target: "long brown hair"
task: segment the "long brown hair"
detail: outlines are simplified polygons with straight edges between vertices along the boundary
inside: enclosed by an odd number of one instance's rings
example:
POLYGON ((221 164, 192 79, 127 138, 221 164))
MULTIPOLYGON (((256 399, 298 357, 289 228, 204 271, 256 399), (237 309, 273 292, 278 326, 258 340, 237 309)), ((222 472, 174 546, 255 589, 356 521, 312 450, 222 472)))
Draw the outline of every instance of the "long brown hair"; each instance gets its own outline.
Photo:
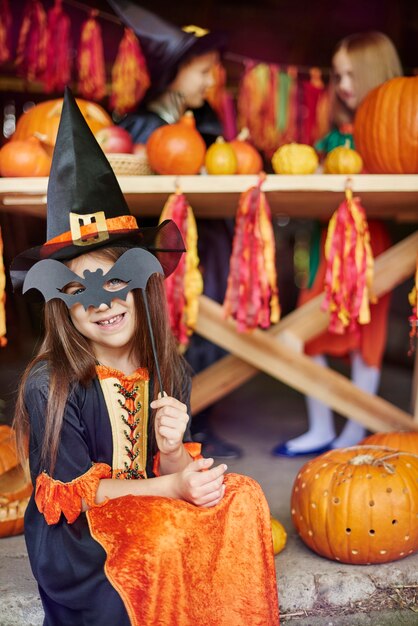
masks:
MULTIPOLYGON (((26 381, 35 364, 46 361, 49 371, 49 392, 44 435, 41 452, 41 464, 52 472, 57 456, 65 406, 72 386, 77 382, 87 387, 96 375, 96 361, 88 340, 75 328, 70 318, 68 308, 62 300, 54 299, 44 304, 44 338, 37 354, 28 365, 21 379, 15 412, 14 426, 20 454, 24 457, 30 430, 29 418, 24 399, 26 381)), ((146 289, 158 358, 164 390, 170 395, 175 394, 181 400, 184 376, 187 365, 178 352, 175 339, 170 329, 164 285, 162 276, 156 274, 150 277, 146 289)), ((135 333, 132 342, 131 352, 139 366, 147 367, 153 384, 155 399, 160 391, 156 371, 143 300, 140 290, 136 289, 132 292, 134 298, 136 313, 135 333)), ((106 260, 116 261, 128 248, 110 247, 95 251, 94 255, 106 260)))
MULTIPOLYGON (((353 81, 358 98, 359 104, 371 90, 386 81, 403 74, 401 63, 396 49, 390 38, 378 31, 370 31, 350 35, 341 40, 333 51, 333 58, 341 49, 348 54, 353 67, 353 81)), ((343 123, 353 121, 353 111, 349 110, 341 100, 336 96, 333 75, 331 73, 331 101, 332 123, 338 126, 343 123)))

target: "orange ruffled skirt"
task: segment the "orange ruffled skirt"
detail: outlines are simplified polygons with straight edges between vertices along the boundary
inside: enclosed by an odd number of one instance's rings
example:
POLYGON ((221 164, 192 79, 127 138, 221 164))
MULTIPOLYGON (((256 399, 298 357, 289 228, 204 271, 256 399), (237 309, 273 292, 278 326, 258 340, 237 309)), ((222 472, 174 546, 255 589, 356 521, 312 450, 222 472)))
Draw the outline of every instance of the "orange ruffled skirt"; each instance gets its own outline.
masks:
POLYGON ((135 497, 131 496, 110 500, 101 508, 90 509, 87 514, 92 536, 101 544, 107 555, 105 569, 107 577, 124 601, 132 626, 276 626, 280 623, 269 508, 260 486, 249 477, 233 474, 225 476, 226 491, 223 500, 216 507, 208 508, 197 507, 184 501, 152 496, 135 497))

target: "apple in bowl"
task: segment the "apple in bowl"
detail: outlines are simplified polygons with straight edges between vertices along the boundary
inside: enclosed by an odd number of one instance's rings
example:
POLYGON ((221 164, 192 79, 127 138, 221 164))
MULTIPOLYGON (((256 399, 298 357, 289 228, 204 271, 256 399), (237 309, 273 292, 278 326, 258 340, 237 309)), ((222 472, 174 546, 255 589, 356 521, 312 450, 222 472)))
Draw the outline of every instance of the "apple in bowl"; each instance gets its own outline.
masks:
POLYGON ((128 131, 116 125, 110 125, 112 126, 104 127, 95 133, 95 138, 104 152, 108 154, 123 153, 127 153, 131 154, 133 151, 134 144, 131 136, 128 131))

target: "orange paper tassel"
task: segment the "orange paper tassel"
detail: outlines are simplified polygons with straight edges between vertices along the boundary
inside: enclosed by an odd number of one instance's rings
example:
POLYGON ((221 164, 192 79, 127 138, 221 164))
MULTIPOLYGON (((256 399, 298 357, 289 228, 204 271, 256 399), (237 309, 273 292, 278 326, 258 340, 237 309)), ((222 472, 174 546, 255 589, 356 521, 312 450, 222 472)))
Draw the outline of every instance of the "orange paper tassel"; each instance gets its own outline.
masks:
POLYGON ((110 99, 110 107, 114 110, 121 114, 134 110, 145 94, 150 85, 150 79, 146 65, 146 61, 141 49, 139 41, 132 29, 126 28, 122 39, 120 43, 116 59, 112 69, 112 91, 110 99))
POLYGON ((408 356, 412 356, 415 351, 417 336, 418 338, 418 255, 417 258, 417 263, 415 277, 415 283, 411 291, 408 296, 409 302, 412 309, 412 313, 409 318, 410 330, 409 335, 410 341, 410 345, 408 353, 408 356))
POLYGON ((197 229, 193 212, 184 194, 178 190, 175 194, 170 195, 164 207, 160 219, 160 223, 166 219, 172 219, 179 228, 186 246, 186 253, 182 255, 181 259, 176 269, 165 281, 165 285, 169 311, 170 323, 173 333, 181 346, 186 347, 196 325, 198 312, 198 299, 203 290, 203 282, 199 267, 199 260, 197 250, 197 229))
POLYGON ((46 15, 40 0, 28 0, 25 7, 23 20, 19 35, 16 62, 16 66, 19 72, 26 80, 31 81, 42 79, 46 66, 46 42, 47 38, 46 27, 46 15))
POLYGON ((370 322, 370 314, 369 301, 376 301, 371 296, 371 288, 373 280, 373 258, 370 242, 370 236, 365 211, 360 202, 359 198, 353 198, 351 189, 347 188, 345 200, 334 213, 329 223, 325 248, 325 254, 327 262, 324 287, 325 297, 321 309, 330 311, 330 318, 329 331, 338 334, 343 334, 347 331, 354 331, 358 324, 366 324, 370 322))
POLYGON ((271 212, 265 195, 261 188, 265 175, 259 178, 259 183, 241 195, 235 223, 235 229, 227 288, 224 304, 224 311, 225 317, 231 316, 237 320, 237 328, 240 333, 251 330, 257 327, 268 328, 271 324, 279 321, 280 315, 275 258, 274 234, 271 222, 271 212))
POLYGON ((6 296, 5 289, 6 279, 4 266, 3 259, 3 244, 1 232, 0 228, 0 347, 4 347, 7 343, 6 334, 6 321, 5 308, 6 296))
POLYGON ((61 92, 70 81, 71 77, 71 66, 70 21, 69 16, 62 10, 62 0, 55 0, 55 5, 48 12, 47 45, 47 64, 44 79, 46 92, 50 93, 55 90, 61 92))
POLYGON ((78 90, 81 96, 91 100, 100 100, 104 97, 106 92, 105 77, 105 63, 101 30, 100 26, 96 19, 98 11, 94 9, 82 27, 78 55, 78 90))
POLYGON ((12 18, 10 10, 9 0, 0 0, 0 13, 1 17, 0 22, 0 63, 3 63, 7 61, 11 58, 11 36, 12 18))
POLYGON ((206 99, 218 115, 220 118, 222 115, 222 109, 223 95, 225 91, 226 87, 226 71, 224 67, 221 63, 216 63, 212 69, 213 85, 207 90, 206 95, 206 99))

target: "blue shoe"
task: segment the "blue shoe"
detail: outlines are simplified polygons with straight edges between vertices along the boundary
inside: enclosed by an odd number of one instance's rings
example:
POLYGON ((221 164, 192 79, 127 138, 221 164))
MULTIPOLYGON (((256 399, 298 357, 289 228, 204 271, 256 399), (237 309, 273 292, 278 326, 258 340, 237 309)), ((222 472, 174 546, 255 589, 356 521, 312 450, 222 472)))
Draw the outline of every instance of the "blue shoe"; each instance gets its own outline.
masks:
POLYGON ((278 445, 271 452, 273 456, 286 457, 290 458, 308 455, 318 455, 328 451, 332 449, 332 441, 327 444, 328 445, 303 450, 295 451, 288 448, 286 442, 278 445))

